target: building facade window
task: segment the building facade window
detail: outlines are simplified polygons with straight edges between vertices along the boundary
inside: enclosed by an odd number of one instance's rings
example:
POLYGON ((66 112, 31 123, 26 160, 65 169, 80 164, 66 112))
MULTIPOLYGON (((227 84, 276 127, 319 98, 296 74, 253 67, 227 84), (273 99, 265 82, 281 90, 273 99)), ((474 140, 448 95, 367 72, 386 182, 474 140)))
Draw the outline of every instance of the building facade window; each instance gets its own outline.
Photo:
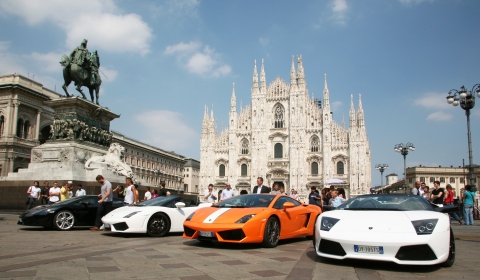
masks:
POLYGON ((318 175, 318 164, 317 162, 313 162, 311 165, 311 175, 316 176, 318 175))
POLYGON ((455 183, 455 178, 454 177, 450 177, 449 182, 451 183, 455 183))
POLYGON ((284 109, 282 105, 280 104, 279 104, 275 107, 274 112, 275 119, 274 126, 276 128, 283 128, 284 126, 284 109))
POLYGON ((17 137, 22 138, 24 123, 23 119, 19 119, 17 123, 17 127, 16 134, 17 137))
POLYGON ((247 176, 247 166, 246 164, 242 164, 241 167, 241 176, 243 177, 247 176))
POLYGON ((429 180, 430 183, 433 183, 435 181, 435 177, 430 177, 429 180))
POLYGON ((338 161, 340 162, 337 162, 337 174, 344 174, 344 163, 342 161, 338 161))
POLYGON ((420 182, 423 183, 425 182, 425 177, 420 177, 420 182))
POLYGON ((440 177, 440 183, 445 183, 445 177, 440 177))
POLYGON ((319 150, 319 138, 317 136, 313 136, 315 137, 312 137, 310 145, 310 151, 313 152, 318 152, 319 150))
POLYGON ((241 154, 248 154, 249 152, 249 143, 247 139, 243 139, 241 143, 241 154))
POLYGON ((219 167, 219 175, 220 177, 224 177, 225 175, 225 165, 221 164, 219 167))
POLYGON ((280 143, 276 143, 274 147, 274 158, 283 158, 283 145, 280 143))

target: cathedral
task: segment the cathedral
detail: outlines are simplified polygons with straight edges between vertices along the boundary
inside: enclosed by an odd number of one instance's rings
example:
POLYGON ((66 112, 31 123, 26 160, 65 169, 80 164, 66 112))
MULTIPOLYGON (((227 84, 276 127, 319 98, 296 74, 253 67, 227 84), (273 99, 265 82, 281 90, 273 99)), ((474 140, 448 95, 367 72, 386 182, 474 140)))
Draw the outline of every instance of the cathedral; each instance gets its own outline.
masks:
POLYGON ((361 99, 359 95, 357 110, 355 109, 352 95, 351 100, 348 129, 345 128, 345 123, 339 124, 332 119, 326 76, 323 93, 323 101, 316 100, 309 95, 301 56, 298 56, 296 70, 293 57, 289 83, 278 77, 267 86, 263 59, 259 78, 256 63, 254 67, 251 95, 251 104, 237 112, 236 96, 234 86, 231 98, 228 127, 218 133, 212 108, 210 112, 206 106, 202 126, 199 182, 201 195, 211 182, 216 191, 224 188, 228 182, 237 194, 243 189, 250 193, 255 185, 257 177, 264 177, 264 185, 271 187, 275 182, 284 187, 286 192, 296 189, 302 201, 306 201, 312 185, 320 189, 327 186, 329 180, 336 179, 343 181, 338 187, 344 187, 348 197, 368 193, 371 183, 371 164, 369 143, 367 136, 361 99))

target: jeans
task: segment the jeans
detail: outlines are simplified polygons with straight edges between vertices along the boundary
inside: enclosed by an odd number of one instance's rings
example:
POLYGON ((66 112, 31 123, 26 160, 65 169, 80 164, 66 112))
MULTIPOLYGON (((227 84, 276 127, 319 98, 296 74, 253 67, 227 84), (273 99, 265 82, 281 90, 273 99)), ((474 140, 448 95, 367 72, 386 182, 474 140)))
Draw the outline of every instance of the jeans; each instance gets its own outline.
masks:
POLYGON ((464 217, 465 225, 473 225, 473 205, 471 204, 464 204, 464 217))
MULTIPOLYGON (((452 212, 454 213, 449 213, 450 217, 456 220, 457 221, 461 222, 461 220, 457 213, 458 212, 452 212)), ((454 206, 454 205, 453 201, 452 203, 446 203, 445 206, 454 206)))
POLYGON ((37 206, 37 200, 38 199, 34 198, 29 197, 29 202, 27 206, 27 210, 28 210, 37 206))
POLYGON ((99 203, 96 215, 95 227, 100 228, 102 225, 103 224, 101 220, 102 217, 110 212, 112 207, 112 202, 102 202, 104 203, 99 203))

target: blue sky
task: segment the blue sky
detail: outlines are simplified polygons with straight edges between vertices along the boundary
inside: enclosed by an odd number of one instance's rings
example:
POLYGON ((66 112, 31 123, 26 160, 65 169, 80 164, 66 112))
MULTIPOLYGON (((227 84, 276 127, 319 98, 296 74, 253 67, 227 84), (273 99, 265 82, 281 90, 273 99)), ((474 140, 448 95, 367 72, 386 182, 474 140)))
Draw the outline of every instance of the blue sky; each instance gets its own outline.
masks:
MULTIPOLYGON (((466 120, 463 109, 446 104, 447 91, 464 85, 469 89, 480 80, 480 59, 478 31, 480 27, 480 0, 398 0, 254 1, 199 1, 195 0, 143 1, 86 0, 80 1, 48 0, 38 1, 0 0, 0 75, 16 73, 32 77, 46 87, 60 91, 63 80, 59 62, 61 55, 69 53, 86 37, 90 51, 98 50, 101 60, 101 69, 108 78, 103 77, 101 104, 122 116, 113 122, 111 128, 131 137, 189 157, 199 158, 199 143, 204 106, 212 104, 219 129, 227 124, 232 84, 235 83, 238 106, 249 104, 254 59, 264 59, 268 84, 278 75, 288 81, 292 55, 302 55, 309 92, 321 98, 324 73, 327 77, 334 119, 340 123, 343 114, 348 125, 350 94, 354 94, 356 107, 358 93, 362 94, 366 125, 371 147, 372 164, 385 163, 391 167, 384 173, 403 174, 403 157, 393 150, 395 144, 412 142, 417 149, 407 156, 407 166, 421 165, 432 166, 458 166, 468 159, 466 120)), ((480 104, 472 110, 472 131, 474 162, 480 162, 480 104)), ((380 173, 372 170, 373 185, 380 184, 380 173)), ((75 92, 72 84, 69 92, 75 92)))

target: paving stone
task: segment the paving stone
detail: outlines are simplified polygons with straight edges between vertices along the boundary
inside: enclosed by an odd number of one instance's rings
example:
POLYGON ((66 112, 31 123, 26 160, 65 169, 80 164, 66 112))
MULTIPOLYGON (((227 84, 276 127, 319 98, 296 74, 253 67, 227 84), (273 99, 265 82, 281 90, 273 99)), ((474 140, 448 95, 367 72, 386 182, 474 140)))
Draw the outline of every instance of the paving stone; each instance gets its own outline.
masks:
POLYGON ((221 261, 219 262, 227 265, 238 265, 249 264, 249 263, 239 260, 231 260, 229 261, 221 261))
POLYGON ((275 257, 271 258, 268 258, 274 260, 281 262, 293 261, 297 261, 297 260, 292 258, 286 257, 275 257))
POLYGON ((101 266, 97 267, 87 267, 88 272, 91 273, 111 272, 120 271, 120 269, 116 266, 101 266))
POLYGON ((170 263, 168 264, 159 264, 163 267, 167 269, 176 268, 180 268, 191 267, 187 264, 183 263, 170 263))
POLYGON ((29 270, 25 271, 17 271, 3 272, 0 274, 0 278, 11 278, 30 277, 35 277, 37 273, 37 270, 29 270))
POLYGON ((281 273, 277 271, 273 270, 262 270, 258 271, 250 271, 251 274, 254 274, 263 277, 268 277, 275 276, 286 275, 283 273, 281 273))

